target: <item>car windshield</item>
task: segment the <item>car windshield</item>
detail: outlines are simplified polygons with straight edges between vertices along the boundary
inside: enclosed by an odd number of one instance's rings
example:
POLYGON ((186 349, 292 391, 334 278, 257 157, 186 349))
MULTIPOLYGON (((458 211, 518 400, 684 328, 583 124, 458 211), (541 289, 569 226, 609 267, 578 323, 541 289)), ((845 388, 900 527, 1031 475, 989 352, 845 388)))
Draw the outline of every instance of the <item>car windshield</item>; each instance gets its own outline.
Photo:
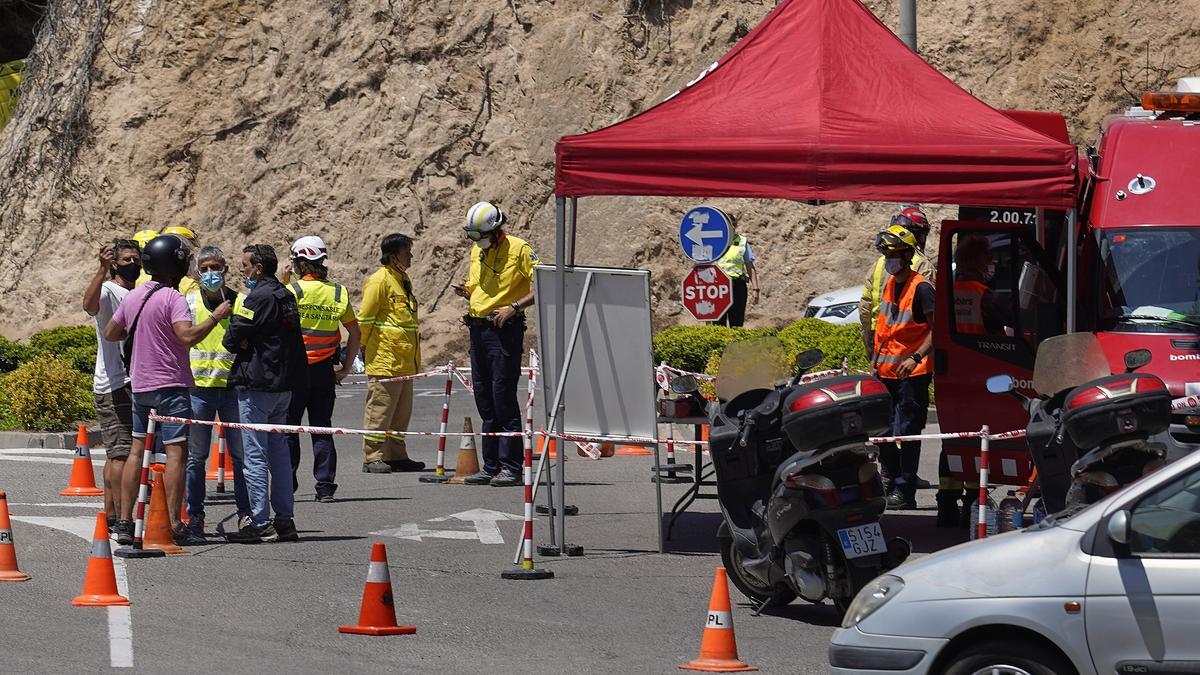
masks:
POLYGON ((1184 227, 1142 228, 1102 232, 1100 243, 1101 297, 1100 318, 1103 328, 1135 332, 1196 332, 1200 327, 1200 296, 1197 285, 1200 280, 1200 228, 1184 227))

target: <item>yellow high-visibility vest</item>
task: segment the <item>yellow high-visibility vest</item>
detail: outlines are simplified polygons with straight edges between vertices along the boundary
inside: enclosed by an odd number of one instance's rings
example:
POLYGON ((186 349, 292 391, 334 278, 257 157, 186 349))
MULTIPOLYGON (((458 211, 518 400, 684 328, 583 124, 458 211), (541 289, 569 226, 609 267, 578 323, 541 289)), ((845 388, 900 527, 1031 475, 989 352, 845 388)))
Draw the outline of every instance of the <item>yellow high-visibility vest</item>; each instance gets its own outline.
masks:
POLYGON ((731 279, 740 279, 747 278, 748 274, 746 259, 748 244, 744 237, 737 235, 725 253, 716 263, 731 279))
POLYGON ((301 330, 309 364, 316 363, 334 356, 340 344, 340 323, 350 306, 349 293, 342 285, 325 280, 308 278, 291 281, 288 287, 296 297, 300 318, 301 330))
MULTIPOLYGON (((202 340, 189 350, 190 367, 197 387, 227 387, 235 355, 223 349, 222 342, 228 328, 230 319, 226 318, 218 323, 216 327, 202 340)), ((185 296, 195 323, 200 323, 208 319, 211 315, 202 298, 199 289, 188 292, 185 296)), ((235 299, 235 307, 240 306, 245 297, 240 292, 235 299)))

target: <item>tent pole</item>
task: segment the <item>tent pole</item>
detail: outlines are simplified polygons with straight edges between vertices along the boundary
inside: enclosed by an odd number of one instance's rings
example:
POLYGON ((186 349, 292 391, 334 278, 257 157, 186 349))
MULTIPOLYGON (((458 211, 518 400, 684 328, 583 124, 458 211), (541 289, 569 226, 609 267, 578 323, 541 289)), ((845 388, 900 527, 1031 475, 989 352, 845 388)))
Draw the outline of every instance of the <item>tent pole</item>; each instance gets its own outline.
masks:
POLYGON ((1066 215, 1067 257, 1066 304, 1066 332, 1071 333, 1076 331, 1077 313, 1077 273, 1078 239, 1076 232, 1077 212, 1075 208, 1070 208, 1066 215))
POLYGON ((902 40, 912 51, 917 52, 917 33, 916 0, 900 0, 899 35, 902 40))
POLYGON ((567 226, 568 238, 566 256, 568 266, 574 267, 576 263, 575 260, 577 228, 577 217, 578 199, 575 197, 570 197, 567 226))
MULTIPOLYGON (((566 284, 565 280, 566 262, 566 198, 556 197, 556 275, 559 305, 555 313, 556 329, 556 340, 554 357, 556 382, 555 403, 549 413, 556 419, 552 429, 561 435, 556 444, 558 451, 558 484, 551 487, 552 491, 556 491, 555 500, 558 506, 559 516, 556 529, 562 553, 566 554, 564 488, 563 481, 565 477, 564 460, 566 456, 565 445, 561 438, 564 428, 563 414, 564 406, 561 395, 563 380, 560 376, 565 369, 566 327, 565 317, 566 301, 566 284)), ((555 515, 552 510, 550 515, 552 519, 555 515)))

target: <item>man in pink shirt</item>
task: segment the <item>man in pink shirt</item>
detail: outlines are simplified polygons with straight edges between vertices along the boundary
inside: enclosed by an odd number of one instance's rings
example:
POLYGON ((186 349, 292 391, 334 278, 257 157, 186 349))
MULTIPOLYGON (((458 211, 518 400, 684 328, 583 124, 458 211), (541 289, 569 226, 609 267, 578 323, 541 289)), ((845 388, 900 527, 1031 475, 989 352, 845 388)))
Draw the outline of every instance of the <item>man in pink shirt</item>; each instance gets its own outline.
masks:
MULTIPOLYGON (((132 543, 132 513, 138 488, 150 410, 154 409, 160 416, 191 417, 190 387, 194 386, 188 352, 189 348, 207 336, 220 321, 231 314, 229 301, 218 306, 203 323, 194 324, 186 301, 176 288, 188 272, 190 251, 184 241, 174 235, 163 235, 149 241, 142 254, 143 267, 152 279, 128 294, 105 329, 105 340, 124 340, 132 333, 132 350, 128 340, 125 345, 133 395, 133 428, 131 449, 122 478, 123 495, 117 533, 119 544, 132 543)), ((188 435, 186 424, 163 423, 157 428, 168 458, 164 479, 169 517, 176 545, 201 545, 207 543, 203 537, 183 527, 180 518, 188 435)))

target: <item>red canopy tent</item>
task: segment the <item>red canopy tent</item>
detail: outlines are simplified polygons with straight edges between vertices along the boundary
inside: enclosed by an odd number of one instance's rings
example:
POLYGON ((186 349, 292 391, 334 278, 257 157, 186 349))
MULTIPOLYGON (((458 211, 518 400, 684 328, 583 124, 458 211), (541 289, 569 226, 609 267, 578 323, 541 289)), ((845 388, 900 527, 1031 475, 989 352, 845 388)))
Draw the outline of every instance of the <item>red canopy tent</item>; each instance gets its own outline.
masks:
POLYGON ((557 143, 556 194, 565 197, 600 195, 717 196, 807 200, 902 201, 1072 208, 1075 196, 1075 147, 1050 137, 982 103, 914 54, 858 0, 785 0, 702 77, 666 101, 634 117, 599 131, 561 138, 557 143))

